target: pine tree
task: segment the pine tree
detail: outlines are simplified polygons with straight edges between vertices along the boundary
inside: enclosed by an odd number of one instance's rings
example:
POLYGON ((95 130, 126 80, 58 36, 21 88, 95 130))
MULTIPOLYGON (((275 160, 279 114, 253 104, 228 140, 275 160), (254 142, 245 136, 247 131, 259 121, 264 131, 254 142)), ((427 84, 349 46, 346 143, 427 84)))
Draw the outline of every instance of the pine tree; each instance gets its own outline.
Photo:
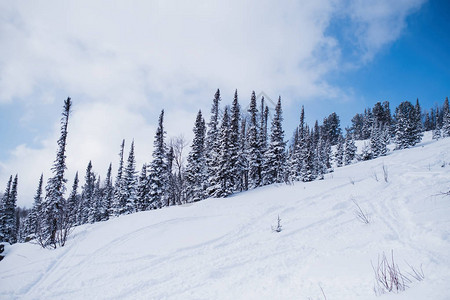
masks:
POLYGON ((96 179, 94 175, 94 186, 92 198, 90 199, 88 215, 88 222, 92 224, 101 220, 101 216, 100 212, 101 208, 101 201, 102 197, 101 193, 102 193, 100 186, 100 182, 101 180, 99 175, 96 179))
POLYGON ((445 137, 449 137, 450 135, 450 115, 449 102, 448 97, 446 97, 442 110, 442 116, 443 114, 442 121, 442 136, 445 137))
POLYGON ((8 241, 9 234, 8 231, 9 224, 8 223, 8 205, 11 193, 12 175, 11 175, 8 181, 7 186, 5 192, 0 200, 0 242, 8 241))
POLYGON ((149 188, 147 172, 147 166, 145 163, 142 167, 141 172, 139 176, 137 189, 136 198, 136 202, 135 206, 137 211, 144 211, 149 209, 149 188))
POLYGON ((163 109, 160 115, 158 126, 155 137, 153 155, 153 160, 150 165, 149 178, 150 204, 152 208, 161 208, 164 204, 164 199, 166 191, 167 185, 167 166, 165 161, 167 156, 166 155, 166 147, 164 139, 165 133, 163 125, 164 113, 163 109))
POLYGON ((131 144, 130 152, 128 157, 127 164, 124 174, 124 181, 125 197, 123 205, 123 213, 128 214, 135 212, 136 194, 137 182, 135 166, 136 165, 134 153, 134 139, 131 144))
POLYGON ((354 159, 356 155, 356 150, 357 150, 353 136, 352 134, 347 133, 345 141, 345 150, 344 161, 345 165, 349 165, 354 159))
POLYGON ((173 166, 174 158, 174 150, 172 146, 170 146, 167 152, 167 185, 165 197, 165 202, 167 206, 174 205, 175 205, 176 201, 176 194, 175 190, 176 188, 175 183, 175 179, 172 167, 173 166))
POLYGON ((368 160, 372 159, 371 147, 365 141, 364 144, 362 148, 361 159, 365 161, 368 160))
POLYGON ((313 132, 309 133, 308 125, 305 129, 304 144, 302 147, 302 151, 301 156, 302 161, 300 173, 300 179, 305 182, 313 181, 316 177, 314 168, 315 160, 314 162, 315 152, 313 132))
POLYGON ((115 182, 114 189, 114 194, 112 211, 116 216, 120 215, 122 209, 121 208, 121 203, 125 202, 122 200, 124 197, 123 180, 124 158, 124 151, 125 141, 123 138, 122 143, 120 148, 119 157, 120 157, 118 170, 115 182))
POLYGON ((195 124, 193 129, 194 137, 187 160, 187 165, 185 174, 186 186, 186 196, 188 202, 200 201, 206 198, 207 177, 207 173, 205 151, 205 123, 201 111, 199 111, 196 118, 195 124))
POLYGON ((28 222, 29 228, 27 229, 26 236, 29 236, 37 238, 39 243, 42 245, 42 228, 43 224, 42 213, 42 205, 43 179, 43 174, 41 174, 35 196, 34 197, 34 202, 31 211, 28 216, 28 222))
POLYGON ((78 210, 77 225, 85 224, 93 220, 89 220, 89 216, 91 212, 92 206, 94 202, 95 176, 92 170, 92 163, 90 160, 86 169, 85 179, 85 183, 82 189, 81 199, 79 205, 78 210))
POLYGON ((52 169, 54 176, 49 179, 46 187, 45 206, 45 225, 43 229, 48 241, 44 244, 55 248, 59 245, 64 246, 70 228, 67 223, 68 215, 66 208, 66 202, 63 196, 65 191, 65 185, 67 180, 63 177, 66 169, 65 155, 66 149, 68 122, 72 103, 70 98, 67 98, 64 103, 64 107, 61 120, 61 135, 58 141, 59 148, 57 154, 57 156, 52 169))
POLYGON ((250 114, 249 127, 247 135, 247 155, 249 167, 249 172, 248 179, 250 188, 255 188, 261 185, 261 169, 262 157, 260 145, 259 134, 259 130, 257 120, 257 114, 258 112, 256 102, 256 96, 254 90, 252 93, 250 105, 248 111, 250 114))
POLYGON ((12 175, 8 182, 6 190, 2 201, 1 222, 0 235, 1 241, 9 242, 10 244, 17 243, 17 237, 16 214, 15 212, 16 210, 17 194, 18 176, 16 175, 13 180, 11 185, 12 175))
POLYGON ((439 128, 437 128, 433 130, 432 133, 432 139, 435 140, 439 140, 441 137, 441 129, 439 128))
POLYGON ((270 143, 267 150, 264 155, 264 165, 262 173, 263 177, 263 184, 265 185, 275 183, 279 183, 283 182, 285 178, 286 158, 285 148, 286 144, 284 140, 284 132, 282 128, 282 120, 283 122, 281 103, 281 97, 279 97, 275 110, 275 114, 271 124, 271 128, 270 143))
POLYGON ((113 213, 113 205, 114 189, 112 183, 112 163, 110 163, 107 172, 106 178, 104 184, 104 190, 102 198, 102 203, 101 220, 106 221, 104 220, 108 220, 113 213))
POLYGON ((231 109, 231 115, 229 133, 229 146, 230 164, 232 180, 232 187, 233 191, 238 189, 240 182, 240 177, 242 172, 240 169, 239 161, 240 157, 240 130, 240 106, 238 102, 238 95, 236 89, 231 109))
POLYGON ((344 164, 344 150, 345 152, 344 140, 342 136, 339 136, 338 141, 336 148, 336 152, 335 156, 336 166, 339 167, 343 166, 344 164))
POLYGON ((230 122, 228 110, 228 107, 225 108, 219 134, 220 150, 218 160, 217 162, 218 166, 218 172, 210 178, 210 182, 209 193, 212 197, 225 197, 229 195, 233 192, 233 178, 231 164, 230 141, 230 122))
POLYGON ((220 90, 218 89, 215 94, 211 110, 211 114, 210 121, 208 124, 208 131, 207 133, 205 151, 207 168, 208 178, 211 178, 218 170, 217 164, 217 160, 219 155, 219 151, 220 145, 218 140, 219 132, 218 133, 219 119, 219 104, 221 100, 220 95, 220 90))
POLYGON ((411 147, 417 144, 421 139, 423 135, 417 121, 418 118, 416 109, 410 102, 406 101, 400 104, 396 109, 396 113, 395 117, 396 121, 396 127, 395 129, 397 149, 402 149, 411 147))
POLYGON ((374 121, 370 138, 370 144, 371 154, 372 152, 371 158, 376 158, 381 155, 381 142, 382 144, 381 138, 381 134, 380 129, 381 131, 380 124, 375 122, 374 121))
POLYGON ((241 121, 239 144, 239 154, 237 170, 238 174, 238 184, 236 188, 239 191, 244 191, 248 190, 248 162, 246 148, 247 150, 247 141, 246 137, 247 133, 246 128, 247 130, 247 119, 244 117, 241 121))
MULTIPOLYGON (((72 188, 72 190, 68 198, 68 210, 70 211, 70 215, 69 220, 71 224, 76 225, 77 221, 77 215, 79 214, 78 210, 80 203, 80 197, 78 194, 78 187, 79 181, 78 176, 78 172, 76 172, 72 188)), ((39 197, 39 187, 37 192, 36 197, 39 197)), ((36 198, 35 199, 35 207, 39 205, 41 205, 36 203, 36 198)))

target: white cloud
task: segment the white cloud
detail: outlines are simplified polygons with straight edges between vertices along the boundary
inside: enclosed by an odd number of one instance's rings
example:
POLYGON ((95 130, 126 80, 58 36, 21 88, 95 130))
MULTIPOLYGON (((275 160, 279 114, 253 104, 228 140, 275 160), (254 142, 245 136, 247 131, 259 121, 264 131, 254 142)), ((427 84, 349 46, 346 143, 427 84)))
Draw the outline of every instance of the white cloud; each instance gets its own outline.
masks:
MULTIPOLYGON (((103 175, 110 161, 117 165, 119 146, 123 137, 127 140, 126 156, 133 137, 136 143, 136 154, 139 164, 150 160, 155 128, 160 110, 166 108, 166 130, 171 137, 181 133, 190 138, 196 113, 201 108, 207 122, 212 98, 216 89, 221 88, 223 103, 230 103, 236 87, 242 107, 247 105, 252 90, 265 92, 275 98, 282 94, 285 111, 298 108, 295 101, 322 98, 346 99, 347 92, 327 83, 323 76, 342 67, 340 42, 325 33, 332 17, 339 13, 347 15, 353 21, 355 38, 359 44, 361 61, 366 61, 372 57, 384 46, 397 39, 405 25, 405 17, 420 6, 421 1, 361 1, 315 0, 310 1, 188 1, 128 1, 122 2, 100 1, 34 1, 30 2, 2 1, 0 5, 0 106, 26 104, 22 122, 33 124, 48 106, 62 106, 62 100, 69 95, 73 96, 74 112, 69 127, 68 155, 69 179, 77 169, 82 177, 89 159, 93 161, 95 171, 103 175)), ((11 147, 11 158, 0 163, 0 185, 12 173, 19 172, 20 179, 21 204, 29 204, 40 174, 43 170, 47 175, 56 152, 59 124, 54 124, 52 132, 39 132, 39 124, 33 129, 41 141, 38 148, 25 144, 11 147)), ((55 122, 57 116, 46 122, 55 122)))

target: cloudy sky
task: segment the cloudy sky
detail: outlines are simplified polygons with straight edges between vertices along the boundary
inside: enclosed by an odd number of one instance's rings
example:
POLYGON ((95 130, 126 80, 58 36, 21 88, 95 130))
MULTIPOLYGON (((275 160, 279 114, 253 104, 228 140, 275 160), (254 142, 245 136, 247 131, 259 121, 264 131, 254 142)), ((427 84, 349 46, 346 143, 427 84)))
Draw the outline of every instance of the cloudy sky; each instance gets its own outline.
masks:
POLYGON ((450 10, 448 1, 403 0, 219 1, 0 1, 0 189, 4 189, 9 175, 19 173, 19 205, 30 206, 41 172, 47 179, 56 153, 60 115, 64 98, 73 97, 73 113, 69 124, 67 177, 70 185, 77 170, 82 178, 87 164, 92 159, 94 171, 104 177, 108 164, 117 165, 120 141, 125 137, 127 153, 131 140, 135 140, 138 165, 150 161, 155 127, 161 108, 166 110, 165 124, 168 136, 184 135, 190 139, 196 113, 200 108, 208 119, 212 97, 218 87, 222 93, 222 104, 230 104, 236 88, 242 108, 247 107, 252 89, 258 94, 263 92, 274 100, 281 94, 284 109, 286 138, 290 138, 299 115, 301 105, 305 106, 307 122, 311 123, 336 111, 345 127, 354 114, 379 101, 389 100, 394 108, 402 101, 419 99, 424 107, 431 107, 450 95, 450 36, 450 10))

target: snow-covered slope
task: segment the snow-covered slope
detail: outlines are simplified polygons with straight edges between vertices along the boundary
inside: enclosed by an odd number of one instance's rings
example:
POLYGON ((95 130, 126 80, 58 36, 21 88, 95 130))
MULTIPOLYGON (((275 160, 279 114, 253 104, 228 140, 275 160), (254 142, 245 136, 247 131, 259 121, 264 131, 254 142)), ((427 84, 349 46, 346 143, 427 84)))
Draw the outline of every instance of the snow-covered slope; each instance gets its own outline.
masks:
POLYGON ((114 219, 107 222, 81 226, 75 229, 65 247, 54 250, 44 250, 33 244, 19 244, 9 247, 6 258, 0 262, 0 299, 289 299, 324 299, 324 293, 328 299, 450 299, 450 197, 438 194, 450 190, 450 138, 435 142, 428 139, 413 149, 392 152, 386 157, 336 169, 322 181, 265 187, 223 199, 211 199, 189 205, 139 213, 114 219), (413 280, 406 291, 396 294, 375 295, 373 290, 375 278, 371 263, 377 266, 378 256, 384 252, 389 255, 392 249, 400 269, 406 276, 410 269, 408 264, 418 269, 422 266, 425 279, 420 281, 413 280), (356 201, 369 216, 370 224, 362 224, 355 215, 356 207, 352 200, 356 201), (279 233, 273 232, 270 227, 276 225, 279 214, 283 230, 279 233), (388 179, 384 181, 383 166, 387 169, 388 179))

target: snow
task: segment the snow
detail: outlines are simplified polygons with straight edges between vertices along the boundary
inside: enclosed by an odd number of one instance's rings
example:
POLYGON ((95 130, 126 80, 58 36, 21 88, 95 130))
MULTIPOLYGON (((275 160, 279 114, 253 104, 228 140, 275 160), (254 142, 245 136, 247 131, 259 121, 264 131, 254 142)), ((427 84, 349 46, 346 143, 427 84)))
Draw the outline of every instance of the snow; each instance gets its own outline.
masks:
POLYGON ((450 138, 432 142, 428 132, 422 143, 411 149, 391 152, 385 157, 335 169, 335 173, 327 174, 325 180, 289 185, 272 185, 222 199, 210 199, 192 204, 133 214, 94 224, 75 227, 65 247, 54 250, 43 249, 31 243, 17 244, 7 247, 7 255, 0 263, 0 299, 285 299, 324 299, 322 289, 328 299, 450 299, 450 197, 439 194, 450 190, 450 138), (389 293, 378 296, 373 291, 375 281, 372 266, 383 252, 390 256, 391 249, 402 273, 410 272, 408 264, 418 269, 422 266, 425 277, 423 281, 413 280, 406 291, 397 294, 389 293), (355 217, 356 207, 352 200, 356 201, 369 216, 370 224, 364 224, 355 217), (283 231, 277 233, 270 229, 277 224, 279 214, 283 231), (388 181, 384 181, 383 166, 388 169, 388 181))

